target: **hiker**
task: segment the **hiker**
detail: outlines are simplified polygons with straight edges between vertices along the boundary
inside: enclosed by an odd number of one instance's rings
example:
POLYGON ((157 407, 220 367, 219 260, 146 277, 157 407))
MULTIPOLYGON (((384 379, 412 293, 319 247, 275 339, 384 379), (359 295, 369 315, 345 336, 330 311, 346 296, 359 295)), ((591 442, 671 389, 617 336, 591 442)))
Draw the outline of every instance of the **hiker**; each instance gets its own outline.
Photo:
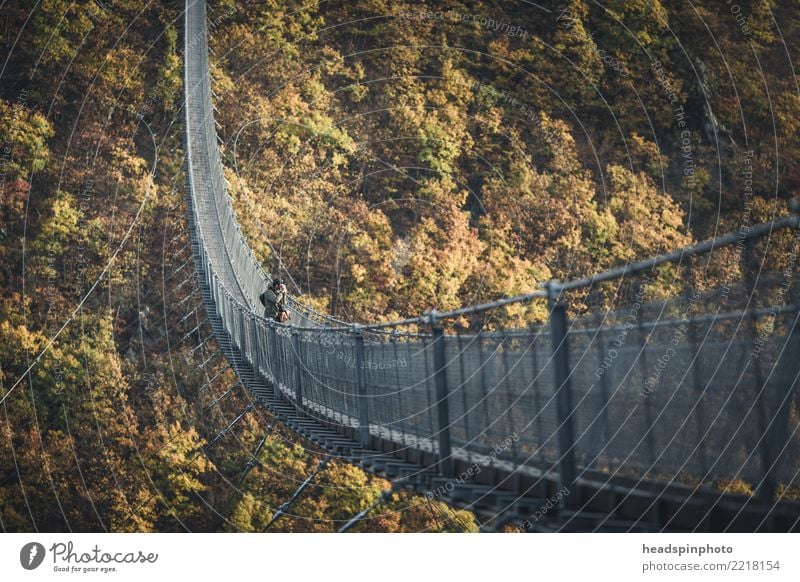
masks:
POLYGON ((265 308, 264 317, 271 318, 281 322, 288 321, 288 312, 286 309, 287 289, 280 279, 275 279, 269 287, 258 297, 265 308))

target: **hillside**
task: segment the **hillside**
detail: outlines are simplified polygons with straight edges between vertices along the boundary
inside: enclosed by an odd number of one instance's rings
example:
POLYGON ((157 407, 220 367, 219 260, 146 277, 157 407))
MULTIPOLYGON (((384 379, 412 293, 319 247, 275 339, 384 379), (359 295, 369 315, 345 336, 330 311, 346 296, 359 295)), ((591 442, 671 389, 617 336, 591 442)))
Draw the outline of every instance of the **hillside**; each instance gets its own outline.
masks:
MULTIPOLYGON (((377 0, 323 2, 211 2, 214 89, 228 181, 246 236, 267 270, 281 275, 301 300, 345 320, 374 321, 458 307, 529 291, 548 279, 572 279, 786 214, 786 202, 798 194, 800 95, 792 66, 800 25, 800 2, 739 2, 736 13, 724 3, 613 0, 603 9, 591 2, 393 2, 377 0)), ((5 531, 261 531, 322 458, 322 452, 273 420, 237 382, 214 343, 196 288, 185 216, 180 35, 182 2, 44 2, 31 12, 30 2, 12 0, 2 5, 5 22, 0 79, 0 393, 0 527, 5 531), (242 476, 261 438, 267 436, 253 470, 242 476)), ((376 499, 389 484, 346 463, 332 462, 275 531, 331 531, 376 499)), ((478 529, 471 515, 403 492, 358 527, 370 531, 454 531, 478 529)), ((530 325, 547 317, 542 303, 510 308, 490 325, 530 325)), ((743 274, 741 260, 723 255, 703 275, 706 287, 743 274)), ((682 293, 689 283, 664 268, 647 298, 682 293)), ((788 258, 790 241, 778 237, 773 243, 788 258)), ((575 300, 572 313, 588 309, 575 300)))
MULTIPOLYGON (((243 6, 221 22, 214 37, 217 104, 232 188, 250 241, 270 270, 290 275, 294 288, 316 306, 345 319, 373 321, 449 309, 529 291, 548 279, 572 279, 786 214, 786 201, 797 194, 798 88, 790 70, 791 39, 797 39, 796 3, 748 2, 737 5, 738 16, 714 3, 610 2, 605 10, 590 2, 369 2, 327 2, 317 7, 300 2, 269 2, 243 6)), ((541 320, 546 312, 537 303, 524 312, 508 313, 506 325, 541 320)), ((675 294, 674 274, 665 273, 653 293, 675 294)), ((709 285, 739 269, 728 263, 710 275, 709 285)))
MULTIPOLYGON (((0 397, 4 398, 0 420, 0 527, 5 531, 260 531, 318 463, 321 452, 280 425, 271 430, 272 419, 237 382, 213 343, 195 285, 185 218, 181 109, 180 3, 148 4, 120 0, 103 8, 94 3, 46 2, 30 15, 28 2, 6 2, 2 9, 9 30, 20 34, 5 37, 0 104, 0 142, 2 146, 2 220, 0 234, 0 397), (241 479, 257 443, 266 436, 255 466, 241 479)), ((331 531, 369 505, 388 484, 336 460, 323 472, 295 507, 270 529, 276 531, 331 531)), ((445 507, 402 493, 359 528, 377 531, 462 530, 472 519, 445 507)))

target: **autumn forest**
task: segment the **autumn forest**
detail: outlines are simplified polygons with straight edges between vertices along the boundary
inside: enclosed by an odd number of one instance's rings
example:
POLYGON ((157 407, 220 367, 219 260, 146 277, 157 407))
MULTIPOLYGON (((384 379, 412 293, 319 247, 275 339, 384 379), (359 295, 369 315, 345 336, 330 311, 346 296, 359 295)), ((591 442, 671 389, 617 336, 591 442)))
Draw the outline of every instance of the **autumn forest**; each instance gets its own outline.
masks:
MULTIPOLYGON (((228 185, 244 234, 266 271, 282 278, 297 301, 343 320, 373 322, 448 310, 534 290, 549 279, 575 279, 787 214, 800 185, 800 91, 792 71, 800 30, 800 1, 579 0, 395 1, 209 1, 212 77, 219 136, 228 185)), ((0 4, 0 288, 0 527, 4 531, 261 531, 324 455, 257 406, 215 349, 195 280, 186 217, 182 107, 182 1, 8 1, 0 4), (222 430, 244 409, 250 410, 233 432, 222 430), (247 463, 263 436, 257 462, 247 463)), ((333 461, 275 531, 329 531, 372 503, 388 484, 345 462, 333 461)), ((477 531, 473 514, 403 491, 357 527, 358 531, 477 531)), ((461 326, 527 326, 546 320, 546 305, 534 302, 509 306, 491 322, 461 320, 461 326)), ((722 251, 694 285, 710 286, 744 274, 744 263, 722 251)), ((658 272, 648 299, 681 294, 690 282, 669 266, 658 272)), ((784 269, 791 240, 776 236, 771 262, 784 269)), ((591 307, 574 299, 569 312, 583 314, 591 307)), ((603 294, 597 304, 611 305, 615 299, 603 294)))

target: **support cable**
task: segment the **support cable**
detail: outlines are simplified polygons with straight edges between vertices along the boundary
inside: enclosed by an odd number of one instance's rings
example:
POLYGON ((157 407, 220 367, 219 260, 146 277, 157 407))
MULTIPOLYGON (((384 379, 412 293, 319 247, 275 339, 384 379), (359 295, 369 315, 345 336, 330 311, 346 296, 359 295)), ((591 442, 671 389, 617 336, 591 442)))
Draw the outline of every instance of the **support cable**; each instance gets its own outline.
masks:
POLYGON ((227 435, 229 431, 233 429, 238 422, 241 421, 254 406, 254 403, 249 403, 245 408, 241 414, 237 417, 210 442, 202 448, 205 453, 215 444, 225 436, 227 435))
POLYGON ((237 483, 237 488, 239 488, 247 475, 251 470, 257 466, 262 465, 258 458, 261 450, 265 444, 266 440, 273 430, 277 422, 277 418, 274 418, 267 428, 264 435, 257 445, 247 462, 243 470, 237 483))
POLYGON ((338 531, 338 533, 344 533, 366 518, 366 516, 381 504, 389 500, 392 496, 397 486, 395 482, 390 488, 383 491, 381 493, 376 500, 365 509, 358 513, 341 527, 338 531))
POLYGON ((270 521, 264 529, 265 532, 282 516, 290 509, 304 491, 310 484, 316 475, 324 469, 332 457, 329 454, 320 461, 315 469, 303 483, 298 488, 288 501, 280 505, 270 521))

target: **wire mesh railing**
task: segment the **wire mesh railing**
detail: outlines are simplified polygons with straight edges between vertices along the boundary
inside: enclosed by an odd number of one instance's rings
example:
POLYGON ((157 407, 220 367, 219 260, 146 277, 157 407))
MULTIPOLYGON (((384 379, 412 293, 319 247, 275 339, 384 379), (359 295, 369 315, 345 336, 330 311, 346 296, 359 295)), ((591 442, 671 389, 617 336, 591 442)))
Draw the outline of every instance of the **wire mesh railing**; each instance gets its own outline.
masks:
POLYGON ((553 282, 528 294, 444 313, 433 312, 402 320, 368 325, 348 325, 293 302, 291 326, 264 319, 257 297, 269 280, 242 236, 221 171, 209 81, 205 2, 187 0, 185 65, 187 178, 190 197, 190 228, 200 284, 235 349, 256 374, 303 413, 358 439, 364 447, 383 451, 388 446, 424 465, 437 466, 445 476, 454 474, 457 463, 481 463, 535 476, 555 475, 568 486, 588 472, 700 484, 739 479, 753 486, 763 496, 772 500, 778 487, 795 484, 800 470, 797 389, 800 340, 794 263, 785 271, 768 268, 757 277, 707 289, 685 284, 681 293, 667 300, 644 300, 642 279, 667 264, 696 270, 696 260, 722 249, 749 249, 761 239, 781 231, 797 233, 798 217, 794 215, 578 281, 553 282), (524 329, 467 330, 454 326, 455 319, 484 317, 513 303, 547 301, 550 320, 524 329), (623 281, 632 288, 615 304, 590 307, 598 289, 623 281), (586 314, 569 317, 571 294, 581 294, 586 314))
MULTIPOLYGON (((185 61, 185 103, 187 184, 191 199, 191 226, 197 233, 197 251, 199 255, 199 269, 206 285, 220 297, 230 295, 231 300, 255 311, 262 310, 258 297, 271 281, 247 243, 235 215, 224 173, 218 146, 208 62, 208 33, 206 23, 206 2, 199 0, 186 0, 184 49, 185 61)), ((316 310, 291 297, 289 305, 293 322, 307 327, 343 323, 316 310)))

